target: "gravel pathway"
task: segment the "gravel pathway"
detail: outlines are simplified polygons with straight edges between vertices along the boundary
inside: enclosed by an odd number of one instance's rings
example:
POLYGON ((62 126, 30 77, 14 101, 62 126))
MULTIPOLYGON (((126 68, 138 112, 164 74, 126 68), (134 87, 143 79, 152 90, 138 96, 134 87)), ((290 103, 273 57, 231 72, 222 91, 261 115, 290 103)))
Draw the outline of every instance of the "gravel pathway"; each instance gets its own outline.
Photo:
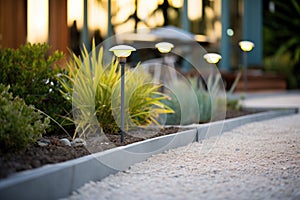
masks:
POLYGON ((229 132, 224 133, 221 137, 205 139, 200 143, 195 143, 157 155, 153 156, 144 162, 136 164, 127 170, 108 177, 99 182, 92 182, 88 183, 71 195, 68 199, 72 200, 79 199, 200 199, 300 199, 300 114, 291 116, 283 117, 257 123, 246 124, 229 132), (209 152, 207 147, 211 147, 209 152))

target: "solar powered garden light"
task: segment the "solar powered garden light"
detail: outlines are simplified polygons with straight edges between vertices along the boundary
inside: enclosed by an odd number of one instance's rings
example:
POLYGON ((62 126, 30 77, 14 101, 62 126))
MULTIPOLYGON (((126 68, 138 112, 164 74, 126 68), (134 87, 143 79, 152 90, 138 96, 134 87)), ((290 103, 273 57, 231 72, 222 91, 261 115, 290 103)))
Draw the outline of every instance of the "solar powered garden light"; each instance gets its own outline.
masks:
MULTIPOLYGON (((154 46, 158 49, 160 53, 165 54, 169 53, 174 46, 172 43, 166 42, 162 42, 158 43, 154 46)), ((164 81, 165 78, 165 73, 162 73, 162 79, 164 83, 165 79, 164 81)), ((166 56, 164 56, 163 61, 163 66, 166 62, 166 56)), ((160 92, 164 93, 164 87, 160 88, 163 90, 160 92)))
POLYGON ((136 49, 130 46, 126 45, 118 45, 109 49, 109 51, 112 51, 116 57, 118 57, 120 65, 121 65, 121 143, 124 143, 124 131, 125 127, 124 114, 124 107, 125 81, 125 70, 126 58, 130 55, 132 51, 136 51, 136 49))
POLYGON ((162 53, 169 53, 174 46, 173 44, 166 42, 161 42, 159 43, 158 43, 154 46, 162 53))
POLYGON ((240 40, 239 45, 241 49, 244 53, 244 91, 246 94, 247 90, 248 79, 247 70, 247 52, 250 52, 254 47, 254 43, 250 41, 241 41, 240 40))
MULTIPOLYGON (((218 63, 221 59, 222 58, 220 54, 214 53, 206 53, 203 57, 206 61, 206 62, 210 64, 214 64, 218 63)), ((210 73, 212 74, 213 70, 212 66, 210 69, 210 73)))
POLYGON ((239 45, 242 50, 242 51, 247 52, 251 51, 254 47, 254 43, 250 41, 241 41, 240 40, 239 45))
POLYGON ((207 62, 211 64, 215 64, 219 62, 222 57, 220 57, 222 56, 216 53, 208 53, 203 56, 203 57, 207 62))

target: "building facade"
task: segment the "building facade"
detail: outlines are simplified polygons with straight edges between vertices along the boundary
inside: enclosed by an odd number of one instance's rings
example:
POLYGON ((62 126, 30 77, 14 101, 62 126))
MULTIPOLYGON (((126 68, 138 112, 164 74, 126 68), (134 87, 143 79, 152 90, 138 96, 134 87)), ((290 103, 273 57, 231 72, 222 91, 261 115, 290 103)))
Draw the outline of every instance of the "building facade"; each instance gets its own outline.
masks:
POLYGON ((191 32, 196 35, 205 36, 210 42, 214 50, 219 52, 223 56, 219 67, 223 70, 231 70, 240 66, 240 50, 237 43, 241 40, 250 40, 255 43, 255 49, 249 53, 249 65, 256 66, 262 66, 262 0, 155 0, 151 1, 145 0, 107 0, 103 1, 99 0, 0 0, 0 44, 1 48, 17 48, 22 44, 29 42, 45 42, 51 45, 53 50, 61 50, 67 53, 74 42, 74 34, 72 35, 72 26, 74 29, 74 21, 80 36, 75 40, 79 40, 89 46, 92 37, 96 37, 100 40, 120 31, 132 31, 136 28, 150 28, 159 27, 165 25, 171 25, 176 26, 191 32))

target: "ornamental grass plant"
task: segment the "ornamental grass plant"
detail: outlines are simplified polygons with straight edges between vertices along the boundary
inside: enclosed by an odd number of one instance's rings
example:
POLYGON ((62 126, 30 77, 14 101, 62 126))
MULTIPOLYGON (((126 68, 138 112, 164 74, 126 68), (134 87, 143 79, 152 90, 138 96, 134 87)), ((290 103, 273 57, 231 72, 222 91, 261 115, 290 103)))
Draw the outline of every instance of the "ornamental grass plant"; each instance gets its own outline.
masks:
POLYGON ((222 93, 219 84, 221 80, 221 76, 219 75, 214 76, 210 75, 207 80, 207 83, 204 85, 203 83, 199 82, 197 78, 189 78, 189 88, 182 81, 177 84, 176 83, 175 92, 170 92, 166 94, 171 97, 164 101, 170 108, 174 110, 174 113, 167 114, 166 119, 166 124, 171 125, 186 125, 196 123, 203 123, 208 122, 215 119, 218 111, 223 108, 227 98, 223 99, 224 95, 217 95, 222 93), (195 99, 190 97, 195 94, 195 99))
MULTIPOLYGON (((103 59, 104 55, 103 48, 97 50, 94 44, 90 53, 84 48, 81 53, 81 56, 72 55, 72 59, 67 63, 66 70, 66 74, 61 74, 58 78, 64 88, 61 91, 63 95, 73 106, 73 119, 71 119, 76 125, 75 133, 73 137, 84 137, 91 133, 99 131, 99 129, 106 134, 116 134, 120 132, 120 83, 121 73, 119 69, 119 65, 118 60, 114 58, 108 65, 104 65, 103 59)), ((139 65, 132 70, 125 68, 125 126, 126 130, 136 126, 145 126, 151 124, 160 124, 157 120, 159 114, 174 112, 160 101, 168 97, 158 91, 160 86, 150 82, 149 76, 139 69, 139 65)))

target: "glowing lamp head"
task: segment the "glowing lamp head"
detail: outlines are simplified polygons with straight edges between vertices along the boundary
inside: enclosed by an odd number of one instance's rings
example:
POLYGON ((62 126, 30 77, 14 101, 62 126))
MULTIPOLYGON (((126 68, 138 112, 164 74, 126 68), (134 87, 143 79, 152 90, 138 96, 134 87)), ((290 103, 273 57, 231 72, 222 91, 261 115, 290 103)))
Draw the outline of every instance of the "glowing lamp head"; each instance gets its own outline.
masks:
POLYGON ((162 53, 169 53, 174 46, 173 44, 166 42, 161 42, 159 43, 158 43, 154 46, 162 53))
POLYGON ((203 58, 209 63, 214 64, 218 63, 221 58, 222 58, 221 55, 220 55, 216 53, 208 53, 204 55, 203 58))
POLYGON ((136 49, 128 45, 119 45, 115 46, 109 49, 109 51, 112 51, 116 57, 120 58, 124 58, 128 57, 131 53, 132 51, 136 51, 136 49))
POLYGON ((239 42, 239 45, 242 50, 243 51, 247 52, 251 51, 254 47, 254 43, 250 41, 243 41, 239 42))

